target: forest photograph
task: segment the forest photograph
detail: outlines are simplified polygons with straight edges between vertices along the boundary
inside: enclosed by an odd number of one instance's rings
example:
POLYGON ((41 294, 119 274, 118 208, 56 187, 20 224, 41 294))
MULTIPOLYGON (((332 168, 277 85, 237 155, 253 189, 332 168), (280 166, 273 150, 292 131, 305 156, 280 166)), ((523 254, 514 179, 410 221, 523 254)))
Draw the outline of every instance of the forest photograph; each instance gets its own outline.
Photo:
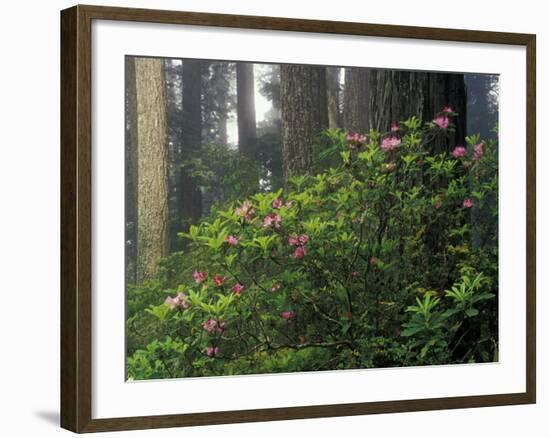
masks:
POLYGON ((125 56, 125 265, 126 293, 126 380, 138 380, 487 363, 499 361, 498 286, 498 155, 499 75, 383 69, 363 67, 255 63, 242 61, 125 56))

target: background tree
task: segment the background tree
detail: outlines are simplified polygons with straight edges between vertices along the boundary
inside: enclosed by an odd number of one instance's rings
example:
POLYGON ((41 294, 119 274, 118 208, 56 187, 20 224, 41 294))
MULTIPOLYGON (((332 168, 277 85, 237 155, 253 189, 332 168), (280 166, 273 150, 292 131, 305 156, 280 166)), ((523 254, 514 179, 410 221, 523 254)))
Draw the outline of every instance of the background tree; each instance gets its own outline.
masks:
POLYGON ((202 81, 202 111, 203 115, 202 126, 202 142, 205 144, 214 144, 226 147, 228 146, 228 123, 236 106, 235 83, 235 64, 230 62, 215 61, 211 62, 203 62, 202 81))
POLYGON ((469 133, 479 133, 482 138, 496 138, 493 128, 498 125, 498 75, 478 74, 469 74, 465 76, 465 81, 468 107, 467 112, 467 123, 469 133))
POLYGON ((433 147, 435 152, 447 150, 459 144, 464 144, 466 132, 466 99, 464 79, 464 74, 454 74, 376 69, 365 70, 368 76, 368 87, 370 91, 369 110, 369 128, 384 132, 389 130, 392 122, 404 120, 414 115, 420 119, 430 120, 445 106, 449 106, 460 115, 454 120, 456 126, 454 132, 447 132, 434 141, 433 147))
POLYGON ((367 69, 363 68, 345 68, 344 103, 344 128, 348 131, 366 133, 369 129, 369 101, 370 97, 369 90, 369 73, 367 69))
POLYGON ((181 121, 182 133, 180 152, 178 161, 180 170, 177 184, 178 198, 178 210, 182 228, 186 229, 189 224, 197 221, 202 216, 202 199, 201 192, 196 179, 185 165, 194 154, 200 150, 202 134, 201 87, 201 61, 184 59, 182 63, 182 117, 181 121))
POLYGON ((152 277, 157 273, 157 264, 161 258, 168 254, 168 173, 166 131, 166 95, 163 60, 159 59, 145 58, 135 58, 137 136, 137 185, 136 189, 137 209, 137 263, 136 276, 138 284, 152 277))
POLYGON ((340 113, 339 109, 340 91, 340 75, 341 67, 326 67, 326 82, 328 114, 328 124, 329 128, 336 128, 341 127, 340 113))
POLYGON ((283 162, 283 172, 285 179, 293 175, 307 172, 311 167, 313 160, 313 150, 312 146, 320 132, 328 126, 326 83, 325 68, 303 65, 290 65, 282 64, 280 68, 282 115, 282 134, 283 146, 282 150, 283 162))
POLYGON ((256 141, 256 115, 254 94, 255 92, 253 63, 237 62, 236 71, 237 69, 237 116, 239 144, 239 152, 243 155, 249 158, 253 158, 255 154, 254 148, 256 141))

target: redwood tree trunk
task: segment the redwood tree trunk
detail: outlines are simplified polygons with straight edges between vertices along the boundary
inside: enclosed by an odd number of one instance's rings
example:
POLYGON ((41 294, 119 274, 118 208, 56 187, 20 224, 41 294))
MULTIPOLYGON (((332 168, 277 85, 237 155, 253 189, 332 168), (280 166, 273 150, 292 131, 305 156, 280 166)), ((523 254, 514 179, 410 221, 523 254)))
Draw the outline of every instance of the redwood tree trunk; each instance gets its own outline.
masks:
POLYGON ((181 228, 186 229, 189 223, 195 222, 202 216, 202 194, 195 179, 182 167, 201 146, 202 121, 201 100, 201 60, 182 60, 182 144, 180 150, 179 162, 180 166, 178 174, 176 191, 177 195, 178 215, 181 228))
POLYGON ((327 67, 326 72, 326 81, 328 116, 328 126, 333 129, 340 127, 339 103, 340 85, 340 67, 327 67))
POLYGON ((345 74, 344 97, 344 127, 347 131, 364 133, 368 131, 369 127, 369 88, 368 84, 369 74, 368 70, 364 68, 345 68, 345 74))
POLYGON ((255 102, 254 93, 255 93, 253 63, 237 62, 237 115, 239 148, 239 152, 246 157, 253 159, 255 155, 256 133, 256 123, 255 102))
POLYGON ((464 144, 466 124, 466 98, 464 80, 464 76, 460 74, 452 74, 400 71, 389 70, 369 70, 369 87, 371 91, 369 114, 369 127, 382 132, 388 132, 393 121, 402 121, 414 116, 425 121, 432 120, 442 107, 448 105, 452 107, 459 115, 453 119, 457 129, 453 132, 443 132, 433 143, 432 148, 436 153, 453 148, 456 144, 464 144))
POLYGON ((281 65, 280 75, 281 81, 282 125, 283 155, 283 174, 286 181, 291 175, 301 174, 310 170, 313 160, 313 144, 320 132, 328 126, 327 100, 325 70, 323 67, 315 67, 303 65, 281 65))
POLYGON ((126 249, 126 266, 127 278, 132 282, 136 282, 136 259, 137 231, 136 227, 137 215, 137 117, 136 84, 135 61, 133 57, 128 56, 125 58, 126 110, 125 130, 126 190, 125 210, 126 220, 126 242, 128 242, 126 249))
POLYGON ((166 130, 166 96, 163 59, 135 58, 135 65, 137 117, 137 174, 138 178, 136 191, 137 205, 137 280, 138 284, 156 275, 158 261, 168 253, 168 223, 169 219, 168 200, 168 174, 166 130))

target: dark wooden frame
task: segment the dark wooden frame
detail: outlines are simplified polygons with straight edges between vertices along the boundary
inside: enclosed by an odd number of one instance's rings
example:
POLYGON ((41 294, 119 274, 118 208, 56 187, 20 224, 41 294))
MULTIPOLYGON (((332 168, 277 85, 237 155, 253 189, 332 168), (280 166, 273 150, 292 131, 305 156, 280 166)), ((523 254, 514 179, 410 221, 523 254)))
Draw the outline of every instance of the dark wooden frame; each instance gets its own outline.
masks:
POLYGON ((536 79, 536 35, 479 31, 263 17, 88 6, 79 5, 61 12, 61 426, 75 432, 89 432, 311 418, 506 405, 536 403, 536 303, 535 264, 536 203, 535 199, 536 79), (527 255, 526 392, 494 395, 470 396, 267 409, 102 419, 92 419, 92 366, 91 225, 91 182, 92 172, 91 139, 91 20, 111 20, 292 31, 451 41, 517 45, 526 47, 527 101, 527 212, 527 255))

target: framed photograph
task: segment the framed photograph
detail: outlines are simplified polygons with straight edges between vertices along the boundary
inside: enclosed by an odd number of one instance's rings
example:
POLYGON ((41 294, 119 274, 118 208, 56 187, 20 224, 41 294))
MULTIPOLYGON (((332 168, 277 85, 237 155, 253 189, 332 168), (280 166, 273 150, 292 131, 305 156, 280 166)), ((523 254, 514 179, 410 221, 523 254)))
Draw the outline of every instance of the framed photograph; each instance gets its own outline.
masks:
POLYGON ((535 311, 535 35, 464 30, 87 6, 76 6, 61 12, 61 426, 77 433, 536 403, 535 311))

